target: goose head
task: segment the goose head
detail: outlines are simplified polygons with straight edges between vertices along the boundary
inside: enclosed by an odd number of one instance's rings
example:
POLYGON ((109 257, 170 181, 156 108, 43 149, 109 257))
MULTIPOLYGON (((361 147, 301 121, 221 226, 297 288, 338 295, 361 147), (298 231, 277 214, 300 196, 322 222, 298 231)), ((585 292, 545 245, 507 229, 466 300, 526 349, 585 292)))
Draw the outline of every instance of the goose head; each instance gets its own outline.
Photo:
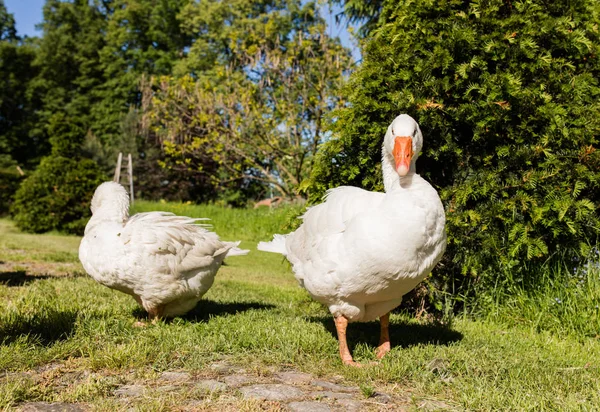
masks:
POLYGON ((129 216, 129 195, 123 186, 115 182, 104 182, 96 188, 94 195, 91 202, 92 219, 97 220, 106 220, 117 221, 121 223, 125 222, 129 216))
POLYGON ((384 180, 386 191, 391 189, 400 178, 414 174, 416 172, 415 163, 421 151, 423 143, 423 137, 418 124, 412 117, 406 114, 401 114, 395 118, 388 128, 384 140, 382 150, 382 157, 384 180))
POLYGON ((393 159, 394 168, 399 176, 405 176, 410 172, 414 173, 414 164, 422 148, 423 138, 419 127, 416 121, 410 115, 402 114, 395 118, 388 128, 384 140, 383 152, 385 157, 387 155, 388 159, 393 159))

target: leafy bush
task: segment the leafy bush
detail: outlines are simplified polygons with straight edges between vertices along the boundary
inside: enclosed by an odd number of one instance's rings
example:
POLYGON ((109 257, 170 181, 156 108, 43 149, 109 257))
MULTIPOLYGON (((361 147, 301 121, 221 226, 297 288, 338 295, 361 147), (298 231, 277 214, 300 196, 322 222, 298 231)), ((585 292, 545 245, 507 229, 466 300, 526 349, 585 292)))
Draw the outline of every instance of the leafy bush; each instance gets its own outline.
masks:
POLYGON ((71 233, 82 234, 88 219, 91 215, 89 205, 95 189, 98 185, 106 179, 95 162, 88 159, 75 159, 59 156, 51 156, 42 160, 35 172, 24 181, 15 195, 15 199, 10 211, 18 227, 24 231, 40 233, 54 229, 71 233))
POLYGON ((12 168, 10 170, 6 169, 0 169, 0 216, 6 214, 9 210, 10 204, 12 203, 12 199, 20 184, 22 177, 17 173, 16 169, 12 168))
POLYGON ((49 120, 48 125, 49 141, 52 147, 51 155, 56 156, 71 157, 80 155, 82 151, 81 149, 85 139, 86 132, 85 128, 75 116, 70 116, 63 112, 57 112, 49 120))
POLYGON ((590 253, 598 238, 600 194, 600 153, 597 149, 600 132, 600 90, 599 29, 600 3, 590 0, 551 2, 539 0, 422 1, 385 1, 382 13, 364 50, 363 65, 352 77, 345 93, 352 104, 336 113, 335 138, 323 145, 311 179, 311 198, 316 201, 328 187, 348 184, 381 191, 380 148, 386 127, 396 115, 406 112, 420 123, 425 139, 424 150, 416 169, 438 189, 446 208, 449 245, 443 262, 436 270, 434 281, 437 287, 458 293, 523 282, 524 277, 534 276, 531 267, 560 256, 571 267, 590 253))

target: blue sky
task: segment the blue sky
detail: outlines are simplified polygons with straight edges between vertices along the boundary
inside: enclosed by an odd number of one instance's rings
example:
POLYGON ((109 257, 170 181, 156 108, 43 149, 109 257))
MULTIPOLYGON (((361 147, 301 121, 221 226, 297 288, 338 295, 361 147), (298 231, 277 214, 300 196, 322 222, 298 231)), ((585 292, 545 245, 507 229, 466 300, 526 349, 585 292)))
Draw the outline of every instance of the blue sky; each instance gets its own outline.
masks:
POLYGON ((16 27, 19 35, 36 36, 40 34, 35 29, 35 25, 42 21, 42 10, 45 0, 4 0, 5 5, 9 13, 14 15, 16 22, 16 27))
MULTIPOLYGON (((9 13, 13 14, 15 18, 18 35, 37 36, 41 33, 35 29, 35 25, 42 21, 42 10, 45 0, 4 0, 9 13)), ((346 28, 346 24, 337 25, 335 22, 335 14, 339 13, 340 10, 338 6, 331 11, 328 6, 324 6, 323 13, 329 25, 329 35, 333 37, 338 36, 341 40, 343 45, 352 49, 355 60, 360 59, 360 52, 352 40, 346 28)))

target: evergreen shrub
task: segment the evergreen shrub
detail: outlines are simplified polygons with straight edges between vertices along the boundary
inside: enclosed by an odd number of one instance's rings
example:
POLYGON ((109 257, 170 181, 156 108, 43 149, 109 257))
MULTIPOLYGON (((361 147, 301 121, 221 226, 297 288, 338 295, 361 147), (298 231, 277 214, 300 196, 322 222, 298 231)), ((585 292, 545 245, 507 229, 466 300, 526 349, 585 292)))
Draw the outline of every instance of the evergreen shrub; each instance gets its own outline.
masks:
POLYGON ((383 191, 380 166, 382 140, 387 126, 399 113, 408 113, 418 121, 424 134, 424 151, 417 163, 417 171, 435 186, 446 207, 449 244, 443 261, 434 271, 433 284, 457 297, 521 282, 538 271, 530 270, 560 257, 572 268, 597 248, 600 219, 600 153, 597 149, 600 132, 600 3, 594 0, 553 1, 533 0, 470 0, 384 1, 382 13, 363 49, 364 62, 351 78, 345 93, 351 104, 335 113, 334 137, 322 146, 309 186, 312 201, 317 201, 328 187, 351 185, 383 191))
POLYGON ((76 234, 83 234, 87 221, 91 215, 89 207, 92 196, 97 186, 108 179, 95 161, 82 156, 82 148, 86 129, 76 117, 60 112, 50 118, 48 127, 52 150, 50 156, 43 158, 36 170, 22 183, 15 195, 11 213, 17 225, 21 230, 38 233, 55 230, 76 234))
POLYGON ((22 178, 14 167, 10 169, 6 168, 4 169, 0 169, 0 216, 7 214, 10 206, 12 202, 13 197, 18 188, 22 178))
POLYGON ((81 235, 91 214, 89 207, 95 188, 106 179, 96 163, 88 159, 74 159, 57 156, 51 156, 43 159, 35 172, 24 181, 17 192, 11 209, 11 213, 18 227, 23 231, 39 233, 51 230, 57 230, 81 235))

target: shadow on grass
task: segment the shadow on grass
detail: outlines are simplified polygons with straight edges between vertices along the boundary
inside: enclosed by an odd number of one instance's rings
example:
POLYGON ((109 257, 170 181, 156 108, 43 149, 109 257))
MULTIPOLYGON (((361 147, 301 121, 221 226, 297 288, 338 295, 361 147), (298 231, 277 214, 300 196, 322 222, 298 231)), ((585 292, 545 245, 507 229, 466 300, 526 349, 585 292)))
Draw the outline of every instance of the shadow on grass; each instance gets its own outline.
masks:
POLYGON ((0 284, 11 287, 22 286, 26 284, 37 280, 46 279, 50 278, 52 276, 42 275, 28 275, 26 271, 22 270, 16 271, 0 272, 0 284))
MULTIPOLYGON (((406 348, 416 345, 422 344, 445 345, 459 341, 464 337, 461 333, 446 326, 435 324, 421 324, 407 323, 403 322, 399 323, 390 323, 389 329, 391 346, 406 348)), ((379 345, 380 329, 380 325, 378 321, 373 322, 359 323, 349 323, 347 330, 348 345, 352 351, 358 343, 363 343, 375 347, 379 345)), ((314 317, 309 320, 322 323, 329 332, 337 339, 337 333, 334 322, 333 317, 314 317)))
POLYGON ((51 309, 43 308, 40 312, 19 314, 13 312, 4 319, 0 318, 0 344, 8 344, 16 340, 21 337, 28 337, 28 341, 44 346, 49 346, 56 342, 68 339, 72 333, 78 314, 74 311, 64 311, 62 312, 51 309))
MULTIPOLYGON (((250 310, 258 309, 261 310, 274 308, 274 305, 255 302, 230 302, 224 303, 204 299, 199 301, 195 308, 184 315, 175 317, 183 319, 193 322, 207 322, 210 318, 214 317, 232 315, 250 310)), ((147 319, 149 315, 140 307, 134 308, 133 315, 139 319, 147 319)), ((173 319, 170 318, 165 320, 167 323, 173 319)))
POLYGON ((255 302, 229 302, 225 303, 208 300, 201 300, 195 308, 182 317, 185 319, 197 322, 207 322, 211 317, 218 316, 232 315, 254 309, 262 310, 274 308, 274 305, 255 302))

